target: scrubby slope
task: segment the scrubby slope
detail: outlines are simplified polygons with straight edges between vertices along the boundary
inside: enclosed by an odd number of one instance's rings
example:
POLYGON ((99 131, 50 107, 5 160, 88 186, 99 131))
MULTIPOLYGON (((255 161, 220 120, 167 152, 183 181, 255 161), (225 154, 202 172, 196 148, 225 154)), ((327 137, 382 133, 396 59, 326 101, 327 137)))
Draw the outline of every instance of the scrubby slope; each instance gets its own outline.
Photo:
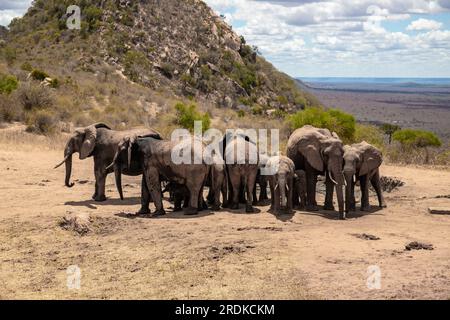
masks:
POLYGON ((138 1, 88 0, 54 0, 48 1, 36 0, 23 18, 14 20, 10 26, 10 38, 7 45, 16 51, 17 63, 28 62, 45 70, 57 77, 78 81, 77 72, 82 71, 100 76, 118 72, 122 73, 127 79, 144 87, 174 97, 184 97, 225 107, 235 107, 245 105, 250 109, 266 110, 275 109, 290 111, 318 103, 313 97, 302 91, 290 77, 277 71, 240 37, 201 0, 156 0, 138 1), (65 9, 72 4, 78 4, 82 11, 81 30, 67 30, 65 9))

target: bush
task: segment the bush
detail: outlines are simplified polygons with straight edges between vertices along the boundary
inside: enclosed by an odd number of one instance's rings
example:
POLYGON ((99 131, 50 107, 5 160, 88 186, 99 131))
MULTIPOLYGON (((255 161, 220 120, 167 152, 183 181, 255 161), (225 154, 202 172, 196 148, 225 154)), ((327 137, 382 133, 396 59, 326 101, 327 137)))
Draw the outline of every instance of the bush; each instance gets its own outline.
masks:
POLYGON ((13 91, 17 89, 18 85, 18 81, 17 78, 11 75, 5 75, 0 73, 0 94, 9 94, 13 91))
POLYGON ((57 121, 53 113, 47 110, 40 110, 30 115, 27 122, 28 126, 27 131, 47 135, 55 132, 57 121))
POLYGON ((88 25, 88 31, 91 32, 97 29, 100 20, 103 14, 102 9, 99 8, 95 6, 90 6, 83 10, 83 11, 86 21, 88 25))
POLYGON ((11 96, 4 96, 0 97, 0 122, 4 121, 7 122, 17 121, 22 120, 23 112, 23 110, 20 104, 14 99, 13 95, 9 95, 11 96))
POLYGON ((209 129, 211 124, 210 117, 208 113, 203 114, 197 111, 197 108, 195 104, 188 106, 183 103, 178 103, 175 107, 177 114, 176 124, 180 125, 180 126, 189 130, 192 132, 194 129, 194 121, 202 121, 202 130, 205 131, 209 129))
POLYGON ((29 72, 32 72, 33 70, 33 69, 32 65, 28 62, 24 62, 21 66, 21 68, 20 66, 21 70, 29 72))
POLYGON ((372 125, 368 125, 356 124, 355 128, 355 132, 354 136, 353 143, 358 143, 364 141, 380 149, 384 149, 384 139, 383 132, 377 127, 372 125))
POLYGON ((30 111, 36 109, 41 109, 53 106, 53 96, 48 88, 40 85, 36 85, 29 83, 23 83, 18 90, 18 99, 21 104, 26 111, 30 111))
POLYGON ((393 143, 392 142, 392 137, 394 133, 400 130, 401 130, 401 128, 400 126, 387 123, 386 123, 382 125, 381 129, 383 130, 384 134, 388 136, 389 140, 389 144, 393 143))
POLYGON ((404 151, 408 151, 408 149, 425 149, 426 156, 425 163, 428 164, 430 159, 430 156, 428 148, 431 147, 439 147, 443 144, 438 137, 434 133, 427 131, 421 130, 406 129, 397 131, 393 135, 393 140, 398 142, 403 146, 404 151))
POLYGON ((31 75, 30 75, 32 79, 40 81, 44 81, 47 78, 49 78, 49 75, 45 72, 41 70, 35 69, 31 72, 31 75))
POLYGON ((337 109, 331 109, 327 110, 320 108, 308 108, 298 112, 288 117, 288 121, 292 130, 294 130, 302 127, 305 125, 311 125, 318 128, 326 128, 337 133, 342 140, 346 143, 348 143, 354 140, 356 122, 354 117, 337 109))
POLYGON ((141 79, 141 74, 144 74, 146 69, 149 67, 149 62, 147 58, 144 53, 139 51, 131 50, 125 54, 124 62, 125 74, 129 76, 132 81, 137 82, 141 79))

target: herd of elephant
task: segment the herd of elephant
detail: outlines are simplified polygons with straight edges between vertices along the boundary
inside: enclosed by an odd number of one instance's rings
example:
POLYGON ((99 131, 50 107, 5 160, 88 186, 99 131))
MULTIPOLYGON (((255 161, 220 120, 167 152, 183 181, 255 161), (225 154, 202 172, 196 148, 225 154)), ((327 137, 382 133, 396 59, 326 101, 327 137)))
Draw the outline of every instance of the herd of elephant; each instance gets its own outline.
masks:
MULTIPOLYGON (((376 192, 380 207, 386 207, 381 189, 379 168, 382 162, 382 154, 378 149, 366 142, 345 146, 337 134, 326 129, 305 126, 292 133, 287 145, 286 156, 277 155, 272 157, 259 153, 257 144, 245 134, 224 135, 218 148, 220 152, 211 156, 227 161, 198 162, 177 164, 172 159, 173 148, 180 148, 180 142, 164 140, 157 131, 149 129, 114 131, 105 124, 99 123, 75 131, 67 143, 64 153, 64 159, 55 169, 65 164, 65 185, 71 188, 72 154, 78 153, 81 160, 94 157, 95 191, 92 198, 96 201, 106 201, 105 184, 107 175, 114 172, 119 196, 123 199, 121 175, 136 176, 142 175, 141 192, 141 207, 137 214, 151 214, 149 205, 152 200, 156 208, 153 216, 166 215, 162 202, 164 192, 170 191, 171 198, 174 202, 174 211, 183 209, 186 215, 194 215, 210 206, 212 210, 218 210, 222 207, 235 210, 244 202, 247 214, 255 211, 253 206, 268 199, 267 186, 270 187, 271 210, 277 214, 290 213, 296 208, 312 211, 319 210, 316 200, 316 187, 319 175, 325 176, 326 192, 324 210, 335 210, 333 203, 333 194, 336 189, 339 217, 345 220, 347 212, 356 210, 355 187, 359 181, 361 192, 361 211, 369 211, 369 181, 376 192), (229 161, 234 156, 240 142, 245 145, 245 161, 229 161), (262 169, 270 167, 277 168, 270 175, 262 174, 262 169), (205 186, 210 189, 206 202, 203 196, 205 186), (255 154, 257 161, 248 161, 255 154), (259 184, 259 199, 256 185, 259 184)), ((189 137, 185 142, 195 158, 193 137, 189 137)))

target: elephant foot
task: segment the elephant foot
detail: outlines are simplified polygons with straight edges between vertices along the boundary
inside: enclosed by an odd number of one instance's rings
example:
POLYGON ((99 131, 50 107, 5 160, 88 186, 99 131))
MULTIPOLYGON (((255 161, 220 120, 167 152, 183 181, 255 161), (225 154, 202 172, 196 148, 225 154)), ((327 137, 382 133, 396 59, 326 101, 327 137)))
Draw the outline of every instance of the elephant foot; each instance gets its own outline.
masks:
POLYGON ((92 198, 94 201, 97 197, 97 195, 95 192, 92 196, 92 198))
POLYGON ((387 204, 386 203, 382 203, 378 206, 381 208, 387 208, 387 204))
POLYGON ((222 208, 230 208, 230 204, 228 202, 224 202, 222 205, 222 208))
POLYGON ((160 210, 155 211, 153 215, 151 216, 154 217, 162 216, 166 215, 166 213, 164 209, 160 209, 160 210))
POLYGON ((255 211, 255 210, 252 205, 246 205, 246 213, 254 213, 255 211))
POLYGON ((231 210, 238 210, 239 208, 239 204, 237 203, 233 203, 230 207, 231 210))
POLYGON ((306 208, 307 211, 311 211, 314 212, 319 211, 319 207, 316 205, 307 205, 306 208))
POLYGON ((198 208, 188 207, 190 208, 186 208, 184 214, 188 216, 197 215, 198 213, 198 208))
POLYGON ((213 204, 211 208, 213 211, 220 211, 220 206, 218 205, 213 204))
POLYGON ((100 196, 97 196, 93 199, 97 202, 103 202, 107 200, 106 196, 104 195, 100 196))
POLYGON ((324 206, 324 210, 329 211, 334 211, 335 209, 334 205, 332 204, 325 204, 324 206))
POLYGON ((361 207, 361 211, 367 212, 370 211, 370 205, 366 205, 361 207))
POLYGON ((346 213, 344 212, 340 212, 339 215, 339 220, 346 220, 346 213))
POLYGON ((146 215, 151 214, 151 212, 149 208, 142 207, 136 214, 139 215, 146 215))
POLYGON ((173 210, 173 212, 178 212, 182 211, 182 208, 180 207, 175 207, 173 210))
POLYGON ((209 209, 208 204, 204 201, 203 200, 202 207, 201 209, 204 210, 208 210, 209 209))

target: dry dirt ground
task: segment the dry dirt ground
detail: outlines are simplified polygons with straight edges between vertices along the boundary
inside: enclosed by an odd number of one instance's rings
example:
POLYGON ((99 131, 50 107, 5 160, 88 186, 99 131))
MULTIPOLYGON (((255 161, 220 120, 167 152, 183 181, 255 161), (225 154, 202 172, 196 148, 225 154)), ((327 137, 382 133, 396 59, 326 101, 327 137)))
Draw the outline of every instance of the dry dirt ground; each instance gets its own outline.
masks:
POLYGON ((382 174, 401 178, 407 185, 386 195, 389 208, 365 214, 353 213, 347 221, 339 221, 333 212, 297 212, 293 215, 277 217, 267 212, 268 207, 260 207, 260 212, 255 214, 239 212, 206 212, 192 218, 168 211, 167 216, 155 219, 132 216, 139 206, 139 179, 125 178, 126 201, 119 201, 111 175, 108 180, 107 193, 109 200, 103 204, 90 201, 93 190, 92 160, 84 161, 75 160, 73 174, 76 184, 71 190, 63 187, 64 168, 52 169, 62 156, 60 144, 49 145, 37 139, 32 143, 16 145, 0 142, 0 188, 2 195, 0 206, 0 299, 262 299, 450 299, 450 216, 428 214, 428 206, 450 206, 450 199, 441 196, 450 194, 450 172, 388 166, 382 167, 382 174), (89 214, 92 219, 92 231, 84 236, 60 228, 59 223, 68 212, 89 214), (81 269, 81 286, 79 290, 68 290, 66 269, 72 264, 81 269), (381 290, 369 290, 367 286, 367 268, 374 265, 381 269, 381 290), (405 245, 413 241, 432 243, 434 250, 405 251, 405 245), (380 240, 366 240, 355 236, 363 233, 378 236, 380 240))

